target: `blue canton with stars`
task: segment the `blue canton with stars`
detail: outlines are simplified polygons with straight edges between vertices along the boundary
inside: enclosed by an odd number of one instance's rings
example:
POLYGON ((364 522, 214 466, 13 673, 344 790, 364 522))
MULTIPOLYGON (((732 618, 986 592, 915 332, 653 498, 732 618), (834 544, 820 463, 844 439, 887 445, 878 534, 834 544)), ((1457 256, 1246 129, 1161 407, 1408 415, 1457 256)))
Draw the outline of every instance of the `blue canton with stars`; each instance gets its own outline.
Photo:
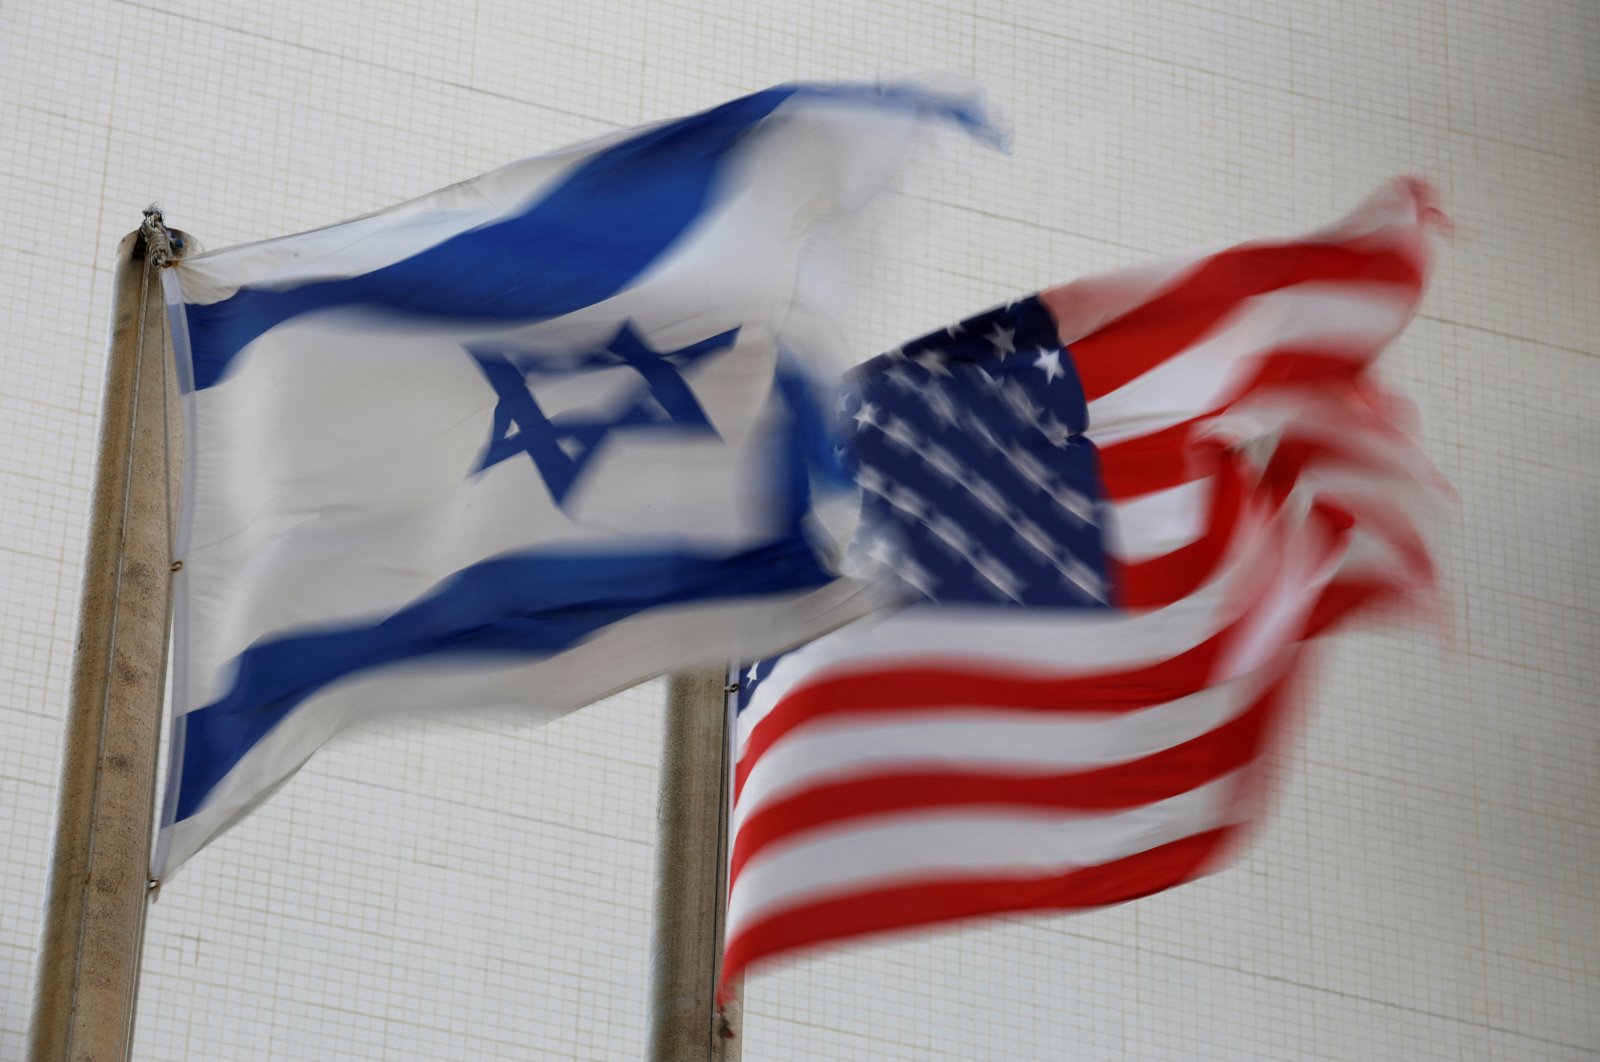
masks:
POLYGON ((479 472, 519 454, 526 454, 538 469, 555 503, 561 506, 610 432, 624 429, 671 429, 686 433, 717 435, 713 426, 681 372, 703 358, 729 350, 738 336, 737 328, 673 351, 653 351, 627 321, 613 338, 599 350, 570 355, 481 347, 467 347, 498 396, 489 441, 474 471, 479 472), (589 411, 546 416, 528 385, 528 376, 564 375, 621 367, 633 369, 644 384, 630 393, 621 408, 608 414, 589 411))
MULTIPOLYGON (((840 456, 863 489, 862 535, 870 536, 870 552, 894 570, 925 602, 1016 607, 1106 609, 1113 603, 1102 533, 1104 501, 1096 449, 1082 434, 1087 426, 1087 405, 1069 354, 1061 347, 1053 318, 1032 296, 983 313, 870 360, 855 371, 837 407, 847 444, 840 456)), ((741 677, 737 704, 741 710, 780 656, 751 664, 741 677)))

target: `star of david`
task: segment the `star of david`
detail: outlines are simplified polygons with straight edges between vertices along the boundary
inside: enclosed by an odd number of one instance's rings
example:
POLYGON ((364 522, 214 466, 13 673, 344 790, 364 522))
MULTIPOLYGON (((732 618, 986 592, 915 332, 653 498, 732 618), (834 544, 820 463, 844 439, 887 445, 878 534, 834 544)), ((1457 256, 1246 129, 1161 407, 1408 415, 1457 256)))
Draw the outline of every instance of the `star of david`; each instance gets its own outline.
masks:
POLYGON ((466 347, 498 396, 489 440, 475 469, 475 474, 521 453, 530 457, 556 504, 561 506, 611 432, 621 430, 668 429, 695 434, 718 434, 681 372, 703 358, 731 349, 739 332, 736 328, 676 350, 660 351, 652 349, 627 321, 602 349, 571 356, 548 355, 533 351, 466 347), (547 416, 527 384, 529 375, 562 375, 624 366, 637 372, 643 381, 612 411, 587 409, 547 416))

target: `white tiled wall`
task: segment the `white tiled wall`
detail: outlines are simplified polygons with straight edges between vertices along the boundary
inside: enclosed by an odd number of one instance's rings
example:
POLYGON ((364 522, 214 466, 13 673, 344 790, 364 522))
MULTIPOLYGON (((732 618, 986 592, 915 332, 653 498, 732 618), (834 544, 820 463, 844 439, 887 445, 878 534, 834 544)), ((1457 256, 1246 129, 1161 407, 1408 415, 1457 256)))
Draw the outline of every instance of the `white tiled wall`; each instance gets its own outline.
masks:
MULTIPOLYGON (((1421 405, 1429 449, 1462 494, 1445 556, 1455 622, 1446 633, 1352 636, 1331 653, 1273 822, 1242 865, 1186 889, 1087 917, 1014 919, 846 950, 756 976, 748 986, 746 1060, 1289 1059, 1600 1059, 1600 602, 1596 598, 1600 373, 1600 10, 1593 0, 1204 0, 688 2, 440 0, 9 0, 0 6, 0 336, 0 824, 0 1059, 22 1054, 82 550, 113 247, 150 200, 213 248, 339 219, 602 130, 686 111, 781 80, 949 71, 987 84, 1016 133, 1011 159, 953 145, 901 202, 926 235, 869 264, 900 294, 863 312, 862 354, 1013 294, 1155 253, 1300 229, 1335 217, 1387 174, 1416 168, 1438 179, 1461 232, 1391 370, 1421 405)), ((202 855, 167 887, 150 920, 136 1055, 142 1059, 627 1059, 641 1052, 659 688, 650 685, 541 730, 439 722, 378 728, 330 747, 266 809, 202 855)))

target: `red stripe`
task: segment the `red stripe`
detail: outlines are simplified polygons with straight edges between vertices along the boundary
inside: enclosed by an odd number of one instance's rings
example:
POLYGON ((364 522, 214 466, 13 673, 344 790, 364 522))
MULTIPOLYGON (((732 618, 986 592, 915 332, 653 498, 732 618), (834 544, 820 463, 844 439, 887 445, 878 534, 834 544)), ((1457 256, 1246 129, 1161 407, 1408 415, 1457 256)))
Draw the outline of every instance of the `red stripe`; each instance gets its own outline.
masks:
POLYGON ((1278 440, 1262 479, 1280 496, 1285 496, 1296 487, 1308 471, 1322 465, 1340 465, 1370 470, 1373 463, 1363 455, 1346 447, 1338 440, 1286 434, 1278 440))
POLYGON ((1324 591, 1306 624, 1305 637, 1310 638, 1325 633, 1358 610, 1374 603, 1379 599, 1395 592, 1396 588, 1387 583, 1374 580, 1353 580, 1334 580, 1324 591))
POLYGON ((876 890, 797 907, 754 923, 728 941, 723 970, 723 985, 729 983, 753 960, 809 946, 893 930, 981 915, 1030 910, 1068 910, 1099 907, 1139 898, 1191 880, 1208 867, 1210 858, 1233 829, 1226 826, 1101 865, 1050 876, 1013 876, 951 880, 876 890))
POLYGON ((981 806, 1044 809, 1055 811, 1108 812, 1143 806, 1185 793, 1245 766, 1254 755, 1273 702, 1270 690, 1235 718, 1190 740, 1134 760, 1084 770, 1027 776, 976 770, 882 771, 872 776, 816 786, 775 801, 741 821, 730 856, 730 883, 736 881, 745 863, 770 844, 822 827, 906 810, 981 806))
MULTIPOLYGON (((1416 259, 1393 246, 1370 251, 1353 245, 1325 244, 1291 244, 1283 245, 1244 245, 1209 258, 1174 287, 1092 333, 1069 344, 1086 398, 1091 402, 1112 392, 1194 344, 1245 299, 1307 281, 1338 281, 1387 282, 1419 290, 1423 279, 1416 259)), ((1039 297, 1050 308, 1053 290, 1039 297)))
POLYGON ((1368 369, 1366 357, 1376 353, 1381 344, 1368 349, 1352 349, 1342 353, 1331 353, 1326 350, 1275 349, 1262 356, 1255 372, 1226 405, 1259 389, 1322 384, 1335 380, 1353 380, 1368 369))
POLYGON ((1201 418, 1194 418, 1158 431, 1099 447, 1101 481, 1107 497, 1110 501, 1121 501, 1188 483, 1214 473, 1215 461, 1208 450, 1190 446, 1190 434, 1201 418))
POLYGON ((867 664, 854 673, 832 670, 826 678, 797 686, 779 699, 770 712, 751 729, 735 772, 736 799, 753 764, 778 740, 801 725, 836 715, 880 716, 908 712, 925 713, 942 708, 968 710, 980 704, 1016 711, 1035 711, 1062 714, 1129 712, 1178 699, 1207 688, 1214 662, 1228 633, 1226 628, 1197 645, 1169 659, 1126 671, 1059 678, 1021 678, 1001 665, 979 660, 965 666, 933 665, 890 667, 867 664))
POLYGON ((1335 381, 1352 383, 1367 368, 1363 360, 1325 352, 1279 349, 1264 355, 1258 368, 1249 379, 1214 406, 1180 423, 1160 430, 1100 447, 1101 478, 1108 500, 1121 501, 1192 482, 1212 472, 1211 452, 1223 449, 1220 441, 1191 442, 1194 427, 1258 391, 1315 385, 1320 390, 1335 381))

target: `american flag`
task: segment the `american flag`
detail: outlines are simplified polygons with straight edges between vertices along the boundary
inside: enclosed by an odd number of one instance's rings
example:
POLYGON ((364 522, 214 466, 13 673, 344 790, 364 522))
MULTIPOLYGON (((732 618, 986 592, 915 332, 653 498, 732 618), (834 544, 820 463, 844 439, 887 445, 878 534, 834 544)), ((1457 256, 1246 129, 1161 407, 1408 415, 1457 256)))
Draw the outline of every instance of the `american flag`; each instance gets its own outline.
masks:
POLYGON ((890 617, 866 619, 744 672, 738 689, 725 983, 756 961, 846 938, 1000 912, 1079 909, 1117 903, 1169 888, 1212 870, 1260 811, 1262 754, 1284 719, 1286 692, 1304 667, 1304 646, 1338 619, 1382 602, 1427 605, 1435 582, 1422 523, 1447 488, 1408 437, 1403 406, 1376 383, 1372 362, 1415 313, 1429 268, 1428 227, 1443 221, 1424 182, 1406 177, 1387 184, 1338 226, 1291 241, 1254 243, 1081 280, 986 312, 867 362, 839 403, 866 503, 860 547, 893 568, 920 602, 890 617))

